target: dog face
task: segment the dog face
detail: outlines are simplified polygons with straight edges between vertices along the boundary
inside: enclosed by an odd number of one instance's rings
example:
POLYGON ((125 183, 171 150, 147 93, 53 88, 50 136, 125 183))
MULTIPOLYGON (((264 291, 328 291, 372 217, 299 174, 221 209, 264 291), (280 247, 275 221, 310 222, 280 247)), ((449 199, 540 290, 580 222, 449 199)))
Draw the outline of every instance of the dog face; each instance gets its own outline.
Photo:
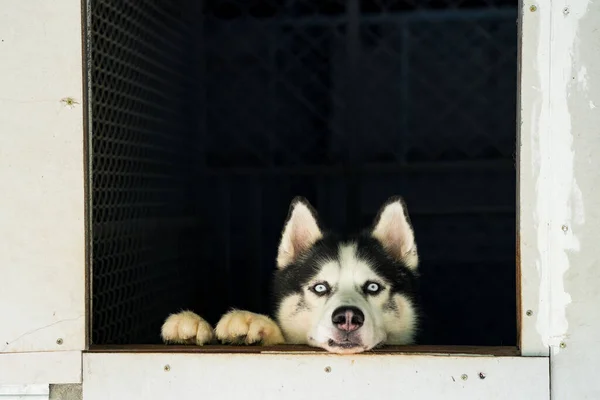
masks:
POLYGON ((395 197, 387 201, 379 212, 371 229, 352 237, 340 237, 322 230, 315 211, 304 198, 294 199, 283 231, 277 259, 278 270, 275 276, 275 292, 277 303, 276 317, 288 343, 307 344, 325 349, 331 352, 346 354, 367 351, 381 344, 408 344, 413 342, 417 327, 418 313, 415 297, 416 293, 418 256, 412 228, 402 198, 395 197))

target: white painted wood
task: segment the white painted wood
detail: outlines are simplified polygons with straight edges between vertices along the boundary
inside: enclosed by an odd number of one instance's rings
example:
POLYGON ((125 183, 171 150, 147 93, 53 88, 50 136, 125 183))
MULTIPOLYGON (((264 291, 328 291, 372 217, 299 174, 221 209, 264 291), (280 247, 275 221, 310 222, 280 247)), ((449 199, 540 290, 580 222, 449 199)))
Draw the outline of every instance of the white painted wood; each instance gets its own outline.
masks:
POLYGON ((538 2, 525 0, 521 5, 519 20, 519 71, 518 94, 519 98, 517 155, 519 211, 518 218, 521 283, 520 298, 521 329, 520 338, 522 354, 530 356, 549 356, 549 348, 545 337, 548 333, 541 330, 541 325, 545 326, 549 318, 549 295, 547 270, 548 266, 544 255, 548 245, 547 230, 552 218, 547 205, 551 200, 546 193, 540 190, 540 185, 550 179, 548 169, 541 170, 540 165, 542 157, 548 163, 547 154, 540 154, 539 136, 545 134, 546 127, 539 119, 548 112, 548 89, 542 81, 547 79, 550 60, 547 32, 540 31, 546 26, 550 16, 549 6, 538 2))
POLYGON ((33 384, 57 384, 80 383, 82 374, 82 353, 78 351, 67 351, 65 352, 21 353, 10 353, 0 354, 0 385, 33 384))
POLYGON ((38 384, 36 385, 0 385, 0 400, 49 400, 49 384, 38 384))
POLYGON ((549 155, 558 169, 571 169, 571 183, 554 180, 553 185, 563 185, 569 190, 568 207, 570 212, 563 221, 568 232, 559 236, 565 242, 556 244, 566 249, 567 264, 562 260, 552 261, 552 267, 557 269, 552 276, 551 298, 556 319, 560 319, 563 346, 553 346, 551 360, 552 400, 583 399, 600 399, 600 381, 597 376, 600 357, 600 240, 600 16, 600 0, 553 0, 551 12, 548 40, 551 54, 549 79, 551 112, 548 116, 549 134, 552 142, 549 148, 549 155))
POLYGON ((218 399, 305 400, 310 398, 344 400, 372 398, 383 399, 474 399, 549 400, 548 358, 477 357, 409 355, 375 355, 361 356, 265 354, 168 354, 86 353, 84 357, 83 400, 109 400, 218 399), (478 377, 479 373, 485 374, 485 380, 478 377))
POLYGON ((0 353, 31 351, 80 350, 85 346, 85 329, 84 148, 83 144, 81 2, 68 0, 46 1, 40 0, 0 2, 0 209, 0 353), (76 102, 70 107, 68 97, 76 102))

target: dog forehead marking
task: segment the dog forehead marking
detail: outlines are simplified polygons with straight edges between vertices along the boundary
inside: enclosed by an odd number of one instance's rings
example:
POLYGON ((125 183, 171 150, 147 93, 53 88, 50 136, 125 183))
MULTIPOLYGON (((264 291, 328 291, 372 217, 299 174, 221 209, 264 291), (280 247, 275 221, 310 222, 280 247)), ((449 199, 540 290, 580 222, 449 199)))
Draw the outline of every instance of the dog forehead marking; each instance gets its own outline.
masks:
POLYGON ((330 260, 324 264, 316 278, 318 280, 323 280, 335 285, 340 289, 349 289, 354 288, 358 285, 363 283, 370 279, 374 279, 376 275, 365 260, 358 257, 357 252, 357 247, 355 243, 344 243, 339 245, 337 260, 330 260))
POLYGON ((358 255, 357 250, 357 246, 354 242, 349 244, 342 244, 339 248, 339 259, 341 275, 340 280, 342 282, 350 285, 361 284, 370 279, 374 279, 376 275, 366 260, 361 259, 358 255))

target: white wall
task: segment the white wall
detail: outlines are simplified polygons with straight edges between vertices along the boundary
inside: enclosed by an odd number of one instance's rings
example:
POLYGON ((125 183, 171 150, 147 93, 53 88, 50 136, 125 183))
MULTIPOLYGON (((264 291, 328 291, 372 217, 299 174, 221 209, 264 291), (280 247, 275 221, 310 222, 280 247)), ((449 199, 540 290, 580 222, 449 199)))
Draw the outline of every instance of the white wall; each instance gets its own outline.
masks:
POLYGON ((276 399, 297 400, 312 399, 397 399, 428 400, 432 399, 547 400, 549 396, 548 358, 522 357, 508 357, 405 355, 365 355, 345 356, 321 354, 175 354, 87 353, 84 357, 84 370, 83 389, 84 400, 129 399, 159 400, 164 399, 254 399, 259 400, 276 399))
MULTIPOLYGON (((85 345, 85 259, 84 142, 82 88, 81 2, 77 0, 0 1, 0 233, 0 384, 81 382, 81 351, 85 345)), ((553 399, 600 399, 600 381, 596 378, 600 347, 600 199, 600 0, 523 1, 523 23, 520 137, 521 245, 524 296, 522 301, 524 351, 530 355, 550 354, 553 399)), ((219 384, 236 394, 238 389, 229 383, 256 376, 273 397, 279 390, 261 366, 273 368, 269 372, 288 382, 289 393, 308 387, 294 379, 293 372, 307 374, 326 391, 345 382, 335 371, 370 376, 371 388, 350 382, 358 392, 371 396, 380 384, 389 383, 400 392, 403 386, 422 396, 451 391, 453 395, 488 393, 498 396, 510 386, 516 394, 528 389, 543 399, 547 385, 547 359, 400 356, 387 358, 364 357, 354 364, 343 358, 251 355, 238 357, 195 355, 146 355, 86 354, 88 393, 101 399, 103 389, 125 394, 155 375, 154 392, 168 394, 174 378, 180 386, 215 395, 219 384), (480 366, 506 379, 471 380, 480 366), (447 380, 468 370, 469 380, 458 382, 447 380), (413 369, 426 374, 426 378, 406 378, 413 369), (324 372, 324 364, 333 368, 332 374, 324 372), (163 369, 170 362, 170 373, 163 369)))
POLYGON ((8 361, 1 353, 47 351, 80 350, 84 348, 85 337, 84 142, 82 99, 82 57, 81 2, 77 0, 46 1, 42 0, 12 1, 0 1, 0 365, 8 361), (71 108, 66 98, 76 101, 71 108))
POLYGON ((564 260, 552 260, 554 290, 552 299, 560 309, 555 312, 554 319, 560 322, 563 346, 553 347, 551 357, 552 398, 556 400, 569 399, 600 399, 600 381, 597 377, 600 357, 600 0, 554 0, 550 22, 550 46, 551 50, 550 73, 550 129, 545 133, 558 149, 551 154, 552 162, 557 170, 572 169, 569 181, 553 180, 552 185, 562 185, 567 196, 562 199, 566 212, 562 221, 557 220, 553 229, 561 229, 559 225, 563 224, 568 227, 568 231, 559 235, 565 242, 559 243, 564 251, 564 260))

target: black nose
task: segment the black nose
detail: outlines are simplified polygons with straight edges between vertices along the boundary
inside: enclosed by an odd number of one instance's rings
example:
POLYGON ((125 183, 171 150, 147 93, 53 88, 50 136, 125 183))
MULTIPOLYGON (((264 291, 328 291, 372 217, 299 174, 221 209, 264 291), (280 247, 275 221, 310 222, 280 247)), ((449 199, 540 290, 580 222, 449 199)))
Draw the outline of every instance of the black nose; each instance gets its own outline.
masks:
POLYGON ((358 308, 353 306, 343 306, 334 310, 332 317, 332 321, 335 326, 339 329, 343 331, 350 332, 354 331, 358 329, 363 325, 364 321, 364 315, 362 311, 358 308))

